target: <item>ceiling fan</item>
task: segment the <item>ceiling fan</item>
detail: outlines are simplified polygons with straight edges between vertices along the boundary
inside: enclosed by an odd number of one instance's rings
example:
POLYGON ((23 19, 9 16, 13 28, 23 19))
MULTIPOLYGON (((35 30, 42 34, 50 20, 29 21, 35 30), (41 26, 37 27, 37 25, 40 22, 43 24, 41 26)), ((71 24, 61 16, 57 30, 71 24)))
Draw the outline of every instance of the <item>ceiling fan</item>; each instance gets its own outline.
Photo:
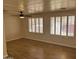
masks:
POLYGON ((19 18, 30 17, 32 17, 30 15, 26 15, 22 12, 24 11, 19 11, 18 10, 19 14, 15 16, 19 16, 19 18))
POLYGON ((19 18, 30 17, 32 16, 24 14, 24 0, 19 0, 19 6, 18 10, 17 15, 13 15, 15 16, 19 16, 19 18))

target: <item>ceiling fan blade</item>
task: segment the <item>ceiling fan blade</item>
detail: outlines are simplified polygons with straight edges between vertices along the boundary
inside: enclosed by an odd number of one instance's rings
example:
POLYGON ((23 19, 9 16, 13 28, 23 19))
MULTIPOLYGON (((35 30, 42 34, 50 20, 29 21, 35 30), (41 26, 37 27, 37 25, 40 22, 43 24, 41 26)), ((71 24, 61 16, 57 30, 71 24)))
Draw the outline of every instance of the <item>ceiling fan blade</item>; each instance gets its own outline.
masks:
POLYGON ((24 15, 24 17, 33 17, 30 15, 24 15))
POLYGON ((10 15, 13 16, 20 16, 18 15, 10 15))

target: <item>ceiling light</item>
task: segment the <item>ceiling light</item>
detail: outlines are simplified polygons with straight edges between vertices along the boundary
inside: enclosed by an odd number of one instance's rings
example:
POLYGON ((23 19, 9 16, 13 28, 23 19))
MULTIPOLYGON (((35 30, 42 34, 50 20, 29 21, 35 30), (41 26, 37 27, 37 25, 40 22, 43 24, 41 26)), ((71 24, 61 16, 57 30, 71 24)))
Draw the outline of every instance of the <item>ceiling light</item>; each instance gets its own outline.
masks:
POLYGON ((24 18, 24 15, 22 13, 21 11, 20 18, 24 18))
POLYGON ((20 18, 24 18, 24 16, 20 16, 20 18))

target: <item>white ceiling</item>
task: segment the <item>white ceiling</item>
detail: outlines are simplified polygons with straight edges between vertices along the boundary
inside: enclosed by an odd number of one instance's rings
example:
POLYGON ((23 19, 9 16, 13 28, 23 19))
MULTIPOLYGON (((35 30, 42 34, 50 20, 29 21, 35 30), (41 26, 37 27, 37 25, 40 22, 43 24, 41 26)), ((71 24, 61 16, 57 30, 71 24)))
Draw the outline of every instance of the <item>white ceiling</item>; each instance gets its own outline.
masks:
POLYGON ((3 0, 3 7, 4 11, 8 12, 12 14, 14 14, 18 11, 19 5, 19 0, 3 0))
MULTIPOLYGON (((28 9, 27 8, 28 0, 3 0, 3 7, 5 11, 12 14, 16 14, 20 7, 21 3, 21 1, 24 1, 24 8, 25 10, 24 11, 26 14, 28 9)), ((75 0, 61 0, 62 5, 60 6, 63 6, 67 8, 75 8, 75 0), (69 4, 68 7, 66 7, 67 3, 69 4)), ((52 1, 50 0, 43 0, 43 3, 46 5, 42 6, 46 9, 50 9, 50 5, 49 7, 50 3, 47 3, 52 1)), ((31 1, 35 1, 37 0, 33 0, 31 1)), ((57 0, 58 2, 60 0, 57 0)), ((58 4, 59 2, 56 3, 58 4)), ((53 2, 52 5, 53 7, 53 2)), ((52 0, 54 1, 56 0, 54 0, 52 0)), ((38 0, 38 1, 39 1, 40 0, 38 0)), ((32 5, 33 5, 33 4, 32 3, 32 5)))

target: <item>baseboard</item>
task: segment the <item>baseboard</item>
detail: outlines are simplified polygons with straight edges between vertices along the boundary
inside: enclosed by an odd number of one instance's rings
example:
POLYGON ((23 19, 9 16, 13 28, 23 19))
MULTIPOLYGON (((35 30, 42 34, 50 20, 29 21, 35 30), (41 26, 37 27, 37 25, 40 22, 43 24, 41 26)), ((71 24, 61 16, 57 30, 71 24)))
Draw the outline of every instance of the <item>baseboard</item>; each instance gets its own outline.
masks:
POLYGON ((10 38, 12 39, 6 40, 8 42, 9 41, 18 40, 16 39, 21 39, 23 37, 19 36, 21 37, 10 38))
MULTIPOLYGON (((70 45, 62 44, 63 43, 51 42, 51 41, 39 40, 39 39, 31 39, 31 40, 41 41, 41 42, 46 42, 46 43, 55 44, 55 45, 65 46, 65 47, 76 48, 75 46, 70 46, 70 45)), ((29 37, 28 39, 30 39, 29 37)), ((26 38, 27 39, 27 38, 26 38)))
POLYGON ((3 58, 3 59, 7 57, 8 57, 8 55, 4 55, 3 58))
MULTIPOLYGON (((77 47, 73 46, 69 45, 56 42, 47 41, 43 40, 35 39, 27 38, 29 39, 39 41, 48 43, 58 45, 68 47, 75 48, 77 47)), ((14 38, 10 39, 12 40, 8 40, 6 41, 11 41, 23 38, 24 37, 18 37, 14 38)), ((25 39, 27 39, 26 37, 25 39)))

